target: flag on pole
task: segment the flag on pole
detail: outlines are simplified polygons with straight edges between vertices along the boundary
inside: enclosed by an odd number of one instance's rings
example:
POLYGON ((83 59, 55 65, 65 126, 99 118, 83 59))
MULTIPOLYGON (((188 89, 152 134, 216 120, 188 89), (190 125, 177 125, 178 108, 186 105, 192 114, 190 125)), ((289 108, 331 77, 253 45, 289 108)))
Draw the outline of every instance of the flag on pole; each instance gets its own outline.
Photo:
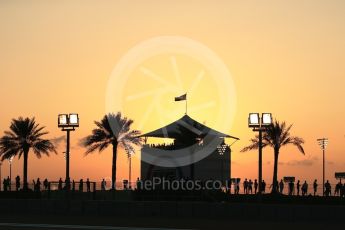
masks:
POLYGON ((175 97, 175 101, 182 101, 187 99, 187 94, 185 94, 178 97, 175 97))

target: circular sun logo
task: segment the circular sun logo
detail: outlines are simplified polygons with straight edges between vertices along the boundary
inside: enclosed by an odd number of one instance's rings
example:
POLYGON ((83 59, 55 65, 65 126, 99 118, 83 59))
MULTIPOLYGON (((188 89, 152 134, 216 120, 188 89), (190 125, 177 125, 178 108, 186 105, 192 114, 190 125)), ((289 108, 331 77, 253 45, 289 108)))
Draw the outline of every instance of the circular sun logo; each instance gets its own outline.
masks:
MULTIPOLYGON (((204 45, 191 39, 177 36, 160 36, 141 42, 128 51, 119 61, 114 68, 108 82, 106 96, 106 113, 121 111, 128 116, 135 119, 136 129, 148 131, 162 127, 180 118, 184 113, 201 121, 214 129, 219 129, 225 132, 230 130, 236 109, 236 93, 233 80, 225 64, 214 52, 204 45), (186 94, 186 100, 180 101, 173 98, 186 94)), ((175 150, 165 150, 161 148, 150 148, 150 151, 142 151, 141 160, 151 164, 166 167, 179 167, 199 161, 215 151, 222 141, 219 137, 210 134, 203 138, 209 140, 202 147, 198 144, 175 150)), ((169 137, 168 133, 163 137, 169 137)))

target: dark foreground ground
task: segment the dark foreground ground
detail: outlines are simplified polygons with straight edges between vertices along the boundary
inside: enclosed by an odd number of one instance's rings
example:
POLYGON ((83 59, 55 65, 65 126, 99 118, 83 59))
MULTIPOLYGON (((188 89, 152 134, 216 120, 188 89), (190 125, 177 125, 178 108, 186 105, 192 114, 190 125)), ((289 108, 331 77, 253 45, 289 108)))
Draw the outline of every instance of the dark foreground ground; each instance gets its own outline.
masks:
POLYGON ((256 229, 295 230, 299 229, 308 230, 316 230, 345 229, 345 199, 337 197, 300 197, 272 196, 266 195, 260 198, 256 196, 226 196, 220 193, 222 200, 217 196, 199 196, 200 199, 185 197, 177 193, 173 197, 160 194, 143 194, 134 198, 126 193, 117 192, 113 193, 108 192, 103 194, 92 194, 82 193, 75 197, 68 193, 54 193, 49 197, 32 197, 36 194, 17 193, 5 194, 7 196, 0 196, 0 229, 15 230, 24 229, 50 229, 124 229, 128 230, 137 229, 210 229, 214 230, 221 229, 256 229))
POLYGON ((179 218, 127 218, 105 217, 88 217, 48 216, 43 217, 39 216, 28 215, 26 216, 0 216, 0 229, 16 230, 23 229, 50 229, 48 230, 68 229, 125 229, 129 230, 134 229, 208 229, 212 230, 221 229, 261 229, 290 230, 301 229, 305 230, 310 229, 316 230, 321 229, 345 229, 345 217, 343 222, 331 223, 333 222, 320 222, 316 221, 312 222, 291 222, 259 221, 243 220, 239 221, 233 220, 215 219, 201 218, 203 219, 179 218), (11 223, 24 224, 21 226, 13 227, 11 223))

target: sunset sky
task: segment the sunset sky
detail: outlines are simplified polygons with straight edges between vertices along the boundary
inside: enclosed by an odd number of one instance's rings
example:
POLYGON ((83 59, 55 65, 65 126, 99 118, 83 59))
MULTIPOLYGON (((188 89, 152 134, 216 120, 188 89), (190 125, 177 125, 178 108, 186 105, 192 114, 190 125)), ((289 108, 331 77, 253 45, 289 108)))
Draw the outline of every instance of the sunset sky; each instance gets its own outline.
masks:
MULTIPOLYGON (((86 178, 97 181, 111 177, 111 149, 84 157, 85 149, 78 144, 94 127, 93 120, 100 120, 107 110, 107 90, 113 76, 112 72, 121 59, 134 47, 144 41, 161 36, 179 36, 196 41, 214 52, 223 62, 231 74, 234 91, 229 93, 222 77, 211 72, 205 64, 187 55, 168 53, 148 58, 132 66, 127 78, 124 86, 120 85, 122 94, 114 101, 121 100, 121 112, 135 121, 132 127, 145 133, 178 119, 184 115, 184 102, 173 102, 174 97, 187 92, 202 72, 202 76, 194 91, 188 94, 189 115, 200 122, 218 130, 240 138, 232 147, 233 153, 232 176, 255 179, 257 175, 257 151, 240 153, 241 148, 245 147, 254 133, 247 126, 248 112, 270 112, 280 121, 284 120, 293 125, 292 134, 304 138, 306 155, 302 155, 295 147, 283 148, 280 155, 279 176, 295 176, 301 180, 322 179, 322 153, 316 141, 319 137, 329 137, 329 143, 326 153, 326 177, 334 182, 334 171, 345 171, 345 108, 343 100, 345 95, 345 1, 340 0, 324 1, 311 0, 273 1, 158 1, 0 1, 0 95, 1 101, 0 132, 7 130, 13 117, 32 116, 49 131, 47 138, 60 140, 64 134, 57 126, 57 114, 77 112, 80 116, 80 127, 71 134, 71 177, 75 179, 86 178), (142 68, 149 69, 166 81, 178 86, 163 90, 157 98, 150 95, 133 99, 133 95, 138 95, 161 87, 161 83, 148 76, 142 68), (225 120, 233 118, 232 126, 224 127, 225 120), (229 98, 234 108, 223 103, 223 98, 229 98), (176 68, 180 77, 180 83, 176 77, 176 68)), ((65 161, 62 153, 65 148, 65 141, 58 144, 58 155, 44 156, 40 160, 31 155, 29 159, 29 178, 48 178, 53 181, 65 176, 65 161)), ((264 151, 264 179, 271 182, 273 169, 273 150, 267 147, 264 151)), ((121 150, 118 159, 118 180, 128 179, 128 160, 121 150)), ((140 152, 136 152, 133 162, 133 179, 140 175, 140 152)), ((12 168, 13 175, 22 175, 22 159, 14 158, 12 168)), ((8 162, 3 162, 2 176, 9 175, 8 162)))

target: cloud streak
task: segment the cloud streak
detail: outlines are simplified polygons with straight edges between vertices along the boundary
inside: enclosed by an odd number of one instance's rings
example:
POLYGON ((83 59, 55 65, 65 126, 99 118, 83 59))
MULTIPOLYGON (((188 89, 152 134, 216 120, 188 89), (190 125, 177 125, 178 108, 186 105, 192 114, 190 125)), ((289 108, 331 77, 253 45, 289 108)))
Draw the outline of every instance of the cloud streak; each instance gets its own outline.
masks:
POLYGON ((279 162, 279 165, 290 166, 310 166, 314 165, 317 160, 318 162, 318 158, 316 157, 311 158, 302 160, 294 160, 286 162, 279 162))

